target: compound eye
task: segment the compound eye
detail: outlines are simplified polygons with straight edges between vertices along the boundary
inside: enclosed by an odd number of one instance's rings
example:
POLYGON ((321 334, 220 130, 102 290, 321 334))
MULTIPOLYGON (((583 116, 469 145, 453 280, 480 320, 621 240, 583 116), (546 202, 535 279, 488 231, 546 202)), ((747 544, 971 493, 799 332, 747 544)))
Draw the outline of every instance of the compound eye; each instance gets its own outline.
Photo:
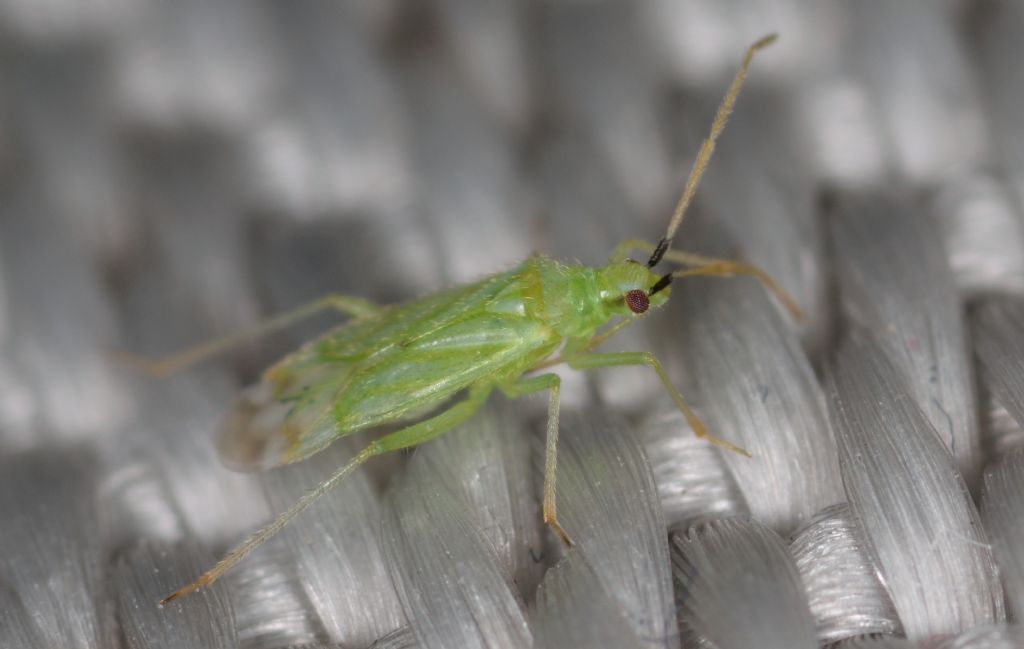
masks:
POLYGON ((646 312, 649 307, 649 299, 646 292, 638 289, 634 289, 627 292, 625 296, 625 301, 629 309, 636 314, 641 314, 646 312))

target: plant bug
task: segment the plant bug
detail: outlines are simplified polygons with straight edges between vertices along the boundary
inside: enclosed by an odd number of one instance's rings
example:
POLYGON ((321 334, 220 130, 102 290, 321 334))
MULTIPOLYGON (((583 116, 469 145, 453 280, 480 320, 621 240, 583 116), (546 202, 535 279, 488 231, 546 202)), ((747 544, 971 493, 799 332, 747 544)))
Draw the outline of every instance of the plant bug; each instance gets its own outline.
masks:
POLYGON ((685 277, 750 275, 758 280, 798 318, 800 313, 793 299, 759 268, 742 263, 672 250, 671 244, 726 124, 755 53, 775 41, 774 33, 751 44, 716 114, 708 137, 704 140, 662 240, 655 244, 630 239, 619 244, 604 267, 570 266, 535 254, 513 269, 402 305, 385 307, 357 298, 335 294, 267 321, 250 330, 206 344, 161 361, 135 360, 150 373, 163 375, 199 361, 254 336, 265 334, 329 308, 350 316, 352 321, 311 341, 266 370, 259 382, 242 392, 221 429, 219 449, 226 464, 241 469, 265 469, 302 460, 355 431, 413 418, 411 425, 374 440, 336 472, 194 581, 164 599, 163 604, 210 584, 369 458, 391 451, 413 447, 449 431, 472 416, 495 389, 512 398, 544 390, 549 393, 544 466, 543 519, 567 547, 573 543, 557 521, 555 480, 560 380, 555 373, 530 374, 561 363, 580 370, 630 365, 650 366, 698 436, 725 449, 750 456, 745 450, 710 435, 675 387, 657 359, 650 352, 596 353, 595 349, 609 337, 668 301, 673 279, 685 277), (653 270, 662 260, 687 267, 660 275, 653 270), (628 258, 633 250, 649 255, 645 265, 628 258), (415 420, 417 413, 435 410, 427 419, 415 420))

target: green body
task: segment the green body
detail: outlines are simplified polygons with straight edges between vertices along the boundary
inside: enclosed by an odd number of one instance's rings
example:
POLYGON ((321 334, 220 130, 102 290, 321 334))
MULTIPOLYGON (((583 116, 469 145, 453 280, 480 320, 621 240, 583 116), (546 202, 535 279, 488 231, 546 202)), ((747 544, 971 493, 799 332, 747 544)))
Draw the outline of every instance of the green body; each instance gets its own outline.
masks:
MULTIPOLYGON (((478 394, 509 385, 563 347, 580 347, 615 316, 635 317, 622 298, 630 290, 647 291, 658 278, 645 266, 629 261, 614 261, 601 268, 567 265, 535 255, 515 269, 356 320, 310 342, 266 371, 261 382, 244 392, 221 431, 221 452, 227 462, 237 468, 256 469, 294 462, 319 451, 334 440, 358 430, 421 416, 447 403, 460 391, 472 388, 478 394)), ((668 297, 668 289, 652 297, 650 307, 660 306, 668 297)))
POLYGON ((377 455, 422 444, 468 420, 496 387, 512 397, 544 390, 549 394, 544 464, 543 519, 567 547, 573 542, 557 520, 555 486, 560 380, 553 372, 522 378, 524 374, 562 361, 579 371, 630 365, 651 367, 697 436, 728 450, 750 456, 744 449, 712 436, 673 385, 661 364, 648 352, 593 353, 609 335, 668 299, 673 277, 746 275, 757 277, 797 316, 797 304, 760 269, 746 264, 670 250, 671 243, 722 131, 754 53, 776 39, 772 34, 755 42, 748 50, 705 139, 665 234, 657 244, 628 239, 615 248, 606 267, 594 268, 563 264, 535 255, 515 269, 404 305, 385 309, 351 296, 333 295, 270 320, 247 334, 212 342, 148 367, 157 375, 172 371, 225 349, 248 336, 270 332, 328 307, 353 315, 356 320, 309 343, 268 370, 260 382, 244 391, 221 430, 220 449, 225 463, 243 469, 259 469, 297 461, 319 451, 338 438, 369 427, 433 415, 373 440, 328 478, 197 579, 164 599, 163 604, 210 584, 364 462, 377 455), (658 277, 650 270, 663 260, 692 267, 658 277), (650 255, 645 266, 627 259, 630 250, 641 250, 650 255), (617 317, 620 321, 601 331, 597 330, 617 317))

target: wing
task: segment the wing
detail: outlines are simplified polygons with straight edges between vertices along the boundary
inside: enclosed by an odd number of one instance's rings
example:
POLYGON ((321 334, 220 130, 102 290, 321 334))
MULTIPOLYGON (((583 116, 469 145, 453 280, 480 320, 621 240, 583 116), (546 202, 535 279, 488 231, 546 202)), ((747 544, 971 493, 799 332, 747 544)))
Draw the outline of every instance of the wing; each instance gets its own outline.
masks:
POLYGON ((221 459, 227 466, 239 470, 256 470, 270 468, 293 460, 284 460, 289 449, 306 439, 320 439, 332 434, 335 429, 330 419, 330 405, 336 393, 345 385, 354 368, 352 363, 321 363, 310 357, 293 355, 272 367, 259 382, 243 390, 221 425, 218 437, 218 449, 221 459))
POLYGON ((223 463, 240 470, 258 470, 298 461, 320 450, 335 439, 363 428, 410 415, 413 401, 425 409, 435 404, 484 374, 467 370, 467 365, 492 368, 513 354, 523 336, 522 317, 504 316, 508 322, 479 320, 484 309, 514 284, 516 271, 511 271, 388 310, 376 317, 358 320, 308 343, 267 370, 259 382, 243 391, 221 426, 218 445, 223 463), (492 337, 483 341, 478 331, 488 330, 492 337), (390 397, 374 393, 380 388, 390 392, 390 397), (410 385, 402 377, 420 377, 410 385), (353 402, 364 398, 369 400, 364 406, 353 402), (480 362, 482 356, 493 357, 491 362, 480 362), (508 326, 505 335, 495 330, 508 326), (435 390, 426 389, 425 384, 435 384, 435 390))
POLYGON ((465 285, 390 309, 377 318, 360 321, 350 326, 340 328, 312 343, 321 359, 336 361, 361 361, 372 355, 383 353, 397 345, 407 345, 471 314, 479 311, 507 292, 516 293, 516 281, 520 272, 518 268, 511 271, 490 276, 475 283, 465 285))
POLYGON ((357 430, 404 418, 413 413, 438 406, 466 387, 481 382, 496 384, 521 373, 552 352, 562 340, 557 334, 543 323, 516 315, 485 312, 460 320, 395 351, 356 371, 346 387, 336 395, 333 411, 338 430, 357 430))

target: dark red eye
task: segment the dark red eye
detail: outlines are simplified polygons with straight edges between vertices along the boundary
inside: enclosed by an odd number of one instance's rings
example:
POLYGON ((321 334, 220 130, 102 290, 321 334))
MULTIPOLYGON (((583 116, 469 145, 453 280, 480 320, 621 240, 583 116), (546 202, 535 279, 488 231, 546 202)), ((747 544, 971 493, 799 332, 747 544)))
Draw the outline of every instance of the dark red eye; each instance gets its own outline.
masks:
POLYGON ((625 301, 630 310, 634 313, 641 314, 647 311, 649 307, 649 299, 646 293, 641 290, 635 289, 627 292, 625 296, 625 301))

